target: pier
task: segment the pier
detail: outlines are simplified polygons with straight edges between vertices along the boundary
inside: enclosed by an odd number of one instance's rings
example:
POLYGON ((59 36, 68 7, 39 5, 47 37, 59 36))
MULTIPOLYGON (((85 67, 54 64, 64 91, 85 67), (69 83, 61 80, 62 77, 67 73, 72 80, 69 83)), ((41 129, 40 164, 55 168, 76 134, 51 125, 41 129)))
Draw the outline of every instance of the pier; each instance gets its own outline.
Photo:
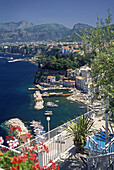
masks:
POLYGON ((42 95, 42 97, 46 97, 55 96, 69 96, 74 94, 72 93, 63 94, 63 92, 57 93, 56 92, 50 93, 44 92, 42 95))

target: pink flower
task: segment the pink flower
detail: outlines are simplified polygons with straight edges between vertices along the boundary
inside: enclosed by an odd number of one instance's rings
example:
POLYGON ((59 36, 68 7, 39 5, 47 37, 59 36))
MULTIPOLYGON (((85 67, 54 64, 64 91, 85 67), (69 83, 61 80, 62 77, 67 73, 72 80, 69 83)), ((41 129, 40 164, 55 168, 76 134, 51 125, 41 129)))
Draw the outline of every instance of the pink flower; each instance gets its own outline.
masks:
POLYGON ((13 148, 19 145, 18 139, 14 139, 14 140, 7 141, 8 144, 10 148, 13 148))
POLYGON ((0 139, 0 145, 4 143, 4 140, 1 136, 0 139))

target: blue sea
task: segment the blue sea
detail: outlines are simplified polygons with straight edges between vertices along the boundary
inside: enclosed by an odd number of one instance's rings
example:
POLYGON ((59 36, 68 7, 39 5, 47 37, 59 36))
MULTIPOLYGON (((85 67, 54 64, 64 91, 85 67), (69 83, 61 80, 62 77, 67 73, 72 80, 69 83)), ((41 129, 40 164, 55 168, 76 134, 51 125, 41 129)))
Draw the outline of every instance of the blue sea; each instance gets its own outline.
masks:
POLYGON ((8 133, 8 129, 4 124, 5 121, 10 119, 13 118, 19 118, 26 123, 28 123, 32 120, 42 121, 41 122, 47 132, 47 124, 46 117, 44 114, 46 110, 51 110, 53 111, 53 115, 51 116, 50 125, 51 129, 52 129, 62 124, 68 120, 74 118, 74 115, 77 116, 85 112, 86 112, 86 106, 85 109, 80 109, 78 106, 83 105, 76 102, 72 102, 67 100, 66 97, 55 97, 45 98, 44 101, 44 105, 45 105, 44 109, 40 110, 35 110, 34 107, 34 100, 33 95, 34 91, 28 91, 28 88, 33 87, 34 87, 33 80, 34 82, 34 77, 35 73, 38 69, 36 65, 31 63, 22 61, 16 62, 8 62, 7 57, 13 57, 14 59, 21 58, 24 56, 5 54, 0 54, 0 136, 4 136, 8 133), (59 100, 58 104, 58 108, 52 108, 50 109, 46 107, 46 102, 49 101, 56 102, 54 101, 59 100))

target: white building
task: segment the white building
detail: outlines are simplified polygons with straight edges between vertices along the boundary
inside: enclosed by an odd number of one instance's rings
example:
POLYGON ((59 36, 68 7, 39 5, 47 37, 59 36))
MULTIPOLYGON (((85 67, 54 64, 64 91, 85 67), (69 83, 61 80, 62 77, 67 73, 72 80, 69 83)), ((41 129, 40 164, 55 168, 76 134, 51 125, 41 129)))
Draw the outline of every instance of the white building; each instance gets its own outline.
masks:
POLYGON ((51 83, 55 82, 55 76, 48 76, 47 79, 47 83, 51 83))
POLYGON ((90 76, 90 72, 91 68, 90 68, 86 65, 81 67, 80 68, 80 72, 82 77, 89 77, 90 76))

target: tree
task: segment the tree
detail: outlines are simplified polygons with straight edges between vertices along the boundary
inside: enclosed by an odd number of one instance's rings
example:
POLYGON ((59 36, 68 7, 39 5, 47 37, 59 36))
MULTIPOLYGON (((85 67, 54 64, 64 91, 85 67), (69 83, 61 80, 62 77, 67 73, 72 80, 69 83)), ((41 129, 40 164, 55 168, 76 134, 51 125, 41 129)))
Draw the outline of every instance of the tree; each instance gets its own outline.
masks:
POLYGON ((111 25, 111 14, 109 8, 108 10, 108 16, 105 20, 105 22, 103 22, 103 19, 100 20, 98 15, 97 19, 96 28, 92 28, 88 33, 88 30, 85 30, 82 39, 83 37, 83 44, 85 48, 85 53, 89 49, 94 57, 94 58, 92 61, 91 67, 91 71, 92 81, 96 83, 99 87, 99 94, 103 96, 104 98, 104 102, 106 99, 106 109, 105 113, 106 117, 106 144, 108 141, 108 122, 107 116, 109 104, 110 101, 111 105, 114 98, 114 75, 113 77, 114 71, 114 42, 113 44, 114 36, 114 32, 112 28, 114 25, 111 25))
POLYGON ((60 74, 56 74, 56 81, 59 81, 60 79, 60 74))
POLYGON ((83 36, 82 35, 83 43, 83 44, 85 48, 85 52, 87 53, 87 49, 91 50, 91 54, 93 58, 92 62, 91 63, 91 74, 94 84, 95 82, 98 86, 99 84, 100 94, 102 94, 104 97, 105 100, 107 96, 114 98, 114 75, 113 77, 114 69, 114 45, 113 41, 114 37, 114 32, 111 25, 111 17, 110 10, 108 10, 108 16, 105 20, 105 22, 104 23, 102 18, 101 21, 98 15, 97 19, 96 28, 92 28, 88 33, 88 30, 85 30, 83 36))

